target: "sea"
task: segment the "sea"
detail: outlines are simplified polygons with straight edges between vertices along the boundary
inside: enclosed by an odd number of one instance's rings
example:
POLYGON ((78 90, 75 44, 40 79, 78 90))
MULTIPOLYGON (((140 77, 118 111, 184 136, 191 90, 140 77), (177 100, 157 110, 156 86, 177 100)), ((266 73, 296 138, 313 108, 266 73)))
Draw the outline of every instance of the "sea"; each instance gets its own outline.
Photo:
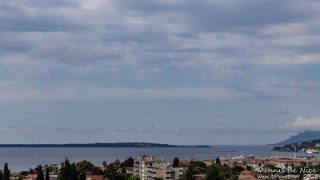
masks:
POLYGON ((39 165, 61 164, 67 158, 72 163, 76 163, 84 160, 92 162, 97 166, 101 166, 103 161, 107 161, 108 164, 118 159, 122 161, 126 159, 130 156, 135 159, 140 155, 155 155, 163 158, 163 160, 171 161, 177 156, 180 160, 195 159, 199 160, 221 158, 230 158, 242 156, 250 156, 262 158, 281 157, 308 156, 308 154, 302 153, 284 152, 272 151, 272 146, 213 146, 209 148, 189 147, 152 148, 96 148, 83 147, 81 148, 72 148, 60 147, 56 148, 48 147, 35 147, 31 148, 23 147, 0 147, 0 169, 7 162, 12 172, 27 171, 31 168, 33 169, 39 165))

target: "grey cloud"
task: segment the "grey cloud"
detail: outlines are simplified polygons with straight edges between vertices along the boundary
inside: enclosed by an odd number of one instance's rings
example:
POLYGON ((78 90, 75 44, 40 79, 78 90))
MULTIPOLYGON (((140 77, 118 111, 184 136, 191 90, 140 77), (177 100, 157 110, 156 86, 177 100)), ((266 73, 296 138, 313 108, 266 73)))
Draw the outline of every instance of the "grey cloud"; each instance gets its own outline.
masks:
MULTIPOLYGON (((85 13, 81 8, 81 4, 71 4, 59 1, 55 4, 37 3, 30 8, 37 13, 27 13, 28 9, 23 8, 23 3, 13 6, 3 5, 2 9, 12 8, 7 10, 8 16, 2 16, 2 30, 9 28, 12 30, 22 28, 21 31, 47 31, 66 32, 66 37, 55 37, 38 42, 21 43, 15 50, 24 52, 28 50, 27 46, 34 47, 31 55, 47 58, 59 59, 63 61, 73 62, 78 60, 119 58, 125 53, 130 54, 127 58, 137 62, 149 63, 147 62, 159 63, 164 60, 173 61, 185 61, 189 59, 203 63, 202 59, 208 59, 207 62, 228 61, 236 62, 243 59, 248 62, 260 62, 253 59, 260 59, 272 49, 267 49, 259 43, 264 39, 255 34, 260 25, 278 24, 284 22, 290 22, 308 18, 309 14, 305 14, 302 10, 297 7, 296 2, 283 1, 279 2, 271 1, 217 1, 213 2, 207 1, 177 1, 173 2, 165 1, 135 1, 125 2, 119 1, 111 3, 112 10, 108 12, 109 6, 103 6, 94 13, 92 11, 85 13), (217 39, 198 39, 203 32, 214 32, 217 28, 224 32, 231 32, 237 34, 243 29, 251 31, 243 37, 235 37, 230 34, 224 34, 224 43, 217 39), (169 38, 174 36, 186 39, 174 42, 169 38), (130 14, 130 11, 139 11, 139 13, 130 14), (74 8, 71 13, 65 9, 74 8), (19 12, 16 15, 10 11, 19 12), (47 9, 41 10, 42 5, 47 9), (241 25, 240 29, 233 28, 241 25), (247 25, 254 25, 249 29, 247 25), (92 39, 99 39, 93 43, 92 39), (119 51, 113 49, 121 47, 119 51), (216 45, 210 46, 213 42, 216 45)), ((3 49, 14 49, 14 42, 2 43, 3 49)), ((280 56, 290 56, 290 53, 276 55, 275 60, 280 56)), ((40 39, 44 36, 39 34, 40 39)))
POLYGON ((314 44, 316 45, 294 45, 288 46, 290 45, 286 46, 277 46, 280 48, 284 50, 290 50, 295 52, 298 53, 315 54, 313 53, 318 54, 319 54, 320 45, 318 44, 314 44))
MULTIPOLYGON (((194 22, 195 28, 200 26, 202 31, 234 31, 233 28, 238 27, 256 26, 288 22, 292 22, 301 20, 305 20, 309 18, 309 14, 305 13, 303 9, 299 9, 297 3, 289 0, 283 1, 278 1, 274 0, 270 1, 256 1, 252 0, 240 1, 191 1, 191 0, 170 2, 139 0, 141 1, 133 1, 120 4, 130 10, 134 10, 147 13, 148 14, 175 12, 186 13, 193 24, 194 22)), ((246 28, 246 31, 250 31, 250 28, 246 28)), ((235 31, 242 31, 239 28, 235 31)))
POLYGON ((60 6, 66 7, 70 6, 70 3, 59 3, 55 4, 51 3, 38 3, 34 2, 28 3, 17 2, 18 1, 6 4, 4 3, 0 4, 0 10, 6 15, 0 16, 0 22, 1 20, 0 29, 3 31, 20 31, 24 32, 31 31, 68 31, 76 31, 84 27, 84 26, 71 19, 65 14, 61 12, 60 6))
POLYGON ((62 127, 57 127, 54 129, 62 132, 67 132, 71 133, 69 132, 82 133, 98 133, 105 132, 106 130, 102 128, 88 128, 80 127, 76 128, 62 127))
MULTIPOLYGON (((95 61, 111 60, 113 64, 117 61, 124 64, 130 62, 135 66, 128 65, 127 70, 139 72, 135 68, 139 66, 162 66, 173 69, 180 65, 186 69, 190 67, 191 71, 172 72, 162 71, 156 80, 160 80, 170 77, 177 78, 180 82, 187 79, 186 72, 196 81, 197 71, 207 72, 205 76, 210 77, 213 81, 207 79, 204 83, 226 87, 236 94, 255 94, 262 97, 278 97, 279 88, 268 82, 268 72, 250 70, 265 64, 269 68, 275 64, 312 63, 317 62, 318 57, 314 54, 310 55, 318 46, 317 40, 311 45, 307 45, 301 48, 286 46, 279 50, 282 41, 287 41, 283 44, 290 44, 291 41, 296 42, 295 31, 288 38, 277 35, 278 29, 271 37, 261 33, 260 25, 265 26, 279 25, 284 22, 302 21, 314 13, 304 13, 305 9, 297 7, 298 1, 284 1, 188 1, 132 1, 128 2, 120 1, 113 2, 108 6, 102 6, 96 11, 90 11, 91 16, 85 16, 78 1, 70 3, 61 1, 54 3, 30 3, 36 11, 32 17, 22 3, 18 3, 17 6, 2 5, 2 9, 7 9, 8 16, 1 16, 6 24, 24 28, 35 27, 47 27, 57 32, 39 32, 15 34, 10 34, 0 45, 9 55, 2 58, 14 57, 25 60, 25 64, 32 63, 34 59, 41 60, 39 66, 44 67, 45 62, 49 62, 57 68, 55 60, 66 63, 91 63, 95 61), (233 30, 235 26, 247 26, 243 29, 258 32, 259 35, 250 33, 240 35, 238 30, 233 30), (225 29, 223 33, 212 33, 211 27, 213 27, 225 29), (30 25, 17 21, 21 15, 21 21, 35 23, 30 25), (176 23, 180 28, 175 29, 170 27, 176 23), (59 31, 58 27, 66 27, 66 29, 59 31), (13 22, 5 18, 16 18, 13 22), (23 35, 32 37, 23 39, 23 35), (66 10, 73 8, 71 13, 66 10), (18 11, 17 16, 12 12, 18 11), (41 11, 41 7, 48 8, 41 11), (83 26, 80 31, 78 25, 83 26), (87 19, 80 17, 93 17, 87 19), (204 22, 198 21, 203 18, 204 22), (113 9, 107 12, 108 8, 113 9), (249 73, 242 73, 249 70, 249 73), (211 32, 203 33, 207 30, 211 32), (183 78, 178 79, 179 75, 183 78)), ((171 88, 165 97, 172 97, 169 92, 181 97, 191 95, 192 88, 186 91, 178 88, 171 88)), ((143 90, 143 94, 165 94, 163 90, 155 89, 143 90)), ((199 88, 192 93, 194 97, 201 97, 205 95, 195 95, 205 91, 199 88)), ((130 79, 136 79, 141 77, 141 72, 132 76, 123 78, 130 79)), ((92 66, 93 71, 98 70, 98 66, 92 66)), ((151 73, 145 72, 143 76, 147 76, 151 73)), ((310 38, 302 39, 309 42, 310 38)))
POLYGON ((282 115, 286 115, 290 114, 290 112, 285 110, 280 110, 276 111, 276 114, 282 115))
POLYGON ((53 59, 68 63, 89 62, 101 60, 118 60, 126 54, 123 50, 111 47, 97 46, 84 45, 72 43, 63 43, 59 44, 54 42, 53 44, 47 44, 49 45, 43 47, 39 47, 33 51, 32 51, 31 55, 39 58, 48 59, 53 59))
POLYGON ((188 128, 174 127, 170 128, 166 127, 154 127, 148 126, 150 127, 137 127, 123 128, 119 128, 114 130, 114 133, 138 133, 167 134, 179 136, 190 135, 203 135, 207 136, 221 134, 258 134, 256 133, 263 134, 271 134, 275 133, 278 134, 293 133, 297 132, 296 130, 288 129, 283 127, 279 127, 275 128, 275 127, 266 128, 260 129, 262 128, 252 127, 253 128, 247 127, 247 128, 242 126, 240 127, 200 127, 188 128))

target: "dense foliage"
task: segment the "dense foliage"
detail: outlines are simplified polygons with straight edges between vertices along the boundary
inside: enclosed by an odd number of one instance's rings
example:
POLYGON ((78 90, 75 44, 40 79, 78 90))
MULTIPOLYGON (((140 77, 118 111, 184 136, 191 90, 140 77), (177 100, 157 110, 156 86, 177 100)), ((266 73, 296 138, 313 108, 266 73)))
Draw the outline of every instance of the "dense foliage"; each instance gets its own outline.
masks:
POLYGON ((216 161, 219 162, 208 166, 203 162, 201 161, 191 161, 185 174, 181 179, 182 180, 193 180, 195 179, 197 175, 204 175, 206 180, 236 180, 238 177, 238 173, 240 173, 240 169, 231 169, 227 166, 225 165, 221 165, 220 161, 216 161))

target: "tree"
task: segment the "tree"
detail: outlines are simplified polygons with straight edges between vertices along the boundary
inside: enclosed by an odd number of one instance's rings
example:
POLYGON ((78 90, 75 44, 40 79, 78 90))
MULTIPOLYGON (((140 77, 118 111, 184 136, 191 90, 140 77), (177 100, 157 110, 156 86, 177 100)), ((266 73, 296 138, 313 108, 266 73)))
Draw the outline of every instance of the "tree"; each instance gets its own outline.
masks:
POLYGON ((93 171, 92 172, 93 175, 104 175, 104 171, 98 167, 94 167, 93 171))
POLYGON ((37 173, 37 177, 36 180, 44 180, 44 175, 43 170, 41 165, 37 165, 39 166, 36 168, 37 173))
POLYGON ((193 180, 193 175, 192 171, 193 171, 190 167, 189 165, 189 167, 186 171, 185 175, 184 175, 186 180, 193 180))
POLYGON ((130 156, 129 158, 124 161, 124 166, 127 167, 133 167, 134 165, 134 159, 130 156))
POLYGON ((0 180, 2 180, 3 175, 1 169, 0 172, 0 180))
POLYGON ((85 173, 81 173, 80 176, 79 180, 86 180, 86 174, 85 173))
POLYGON ((76 165, 76 168, 79 173, 82 173, 93 172, 95 167, 94 164, 93 164, 90 162, 85 160, 80 162, 79 161, 76 165))
POLYGON ((220 164, 221 165, 220 159, 218 158, 216 158, 216 164, 220 164))
POLYGON ((69 180, 71 177, 71 165, 68 159, 66 158, 64 163, 62 163, 62 164, 60 172, 60 178, 58 179, 63 180, 69 180))
POLYGON ((122 162, 118 159, 116 159, 114 163, 115 166, 119 167, 121 163, 122 162))
POLYGON ((212 166, 209 170, 207 174, 206 180, 219 180, 221 179, 220 174, 220 173, 216 167, 214 166, 212 166))
POLYGON ((8 164, 6 163, 5 162, 3 173, 3 180, 10 180, 10 172, 8 168, 8 164))
POLYGON ((173 161, 173 167, 179 167, 179 158, 175 157, 173 161))
POLYGON ((46 167, 46 171, 45 180, 50 180, 50 176, 49 167, 46 167))
POLYGON ((31 168, 29 168, 29 174, 35 174, 35 170, 31 168))
POLYGON ((252 167, 250 166, 246 166, 246 170, 252 171, 252 167))
POLYGON ((72 163, 71 167, 71 171, 70 176, 71 180, 78 180, 78 171, 77 171, 75 163, 72 163))
POLYGON ((206 169, 207 167, 205 163, 201 161, 191 161, 189 164, 189 166, 191 170, 193 175, 196 174, 201 174, 206 172, 206 169))
POLYGON ((231 168, 232 173, 238 175, 242 172, 240 171, 246 170, 241 166, 235 166, 231 168))
POLYGON ((193 163, 190 163, 187 170, 186 169, 186 173, 184 175, 184 179, 189 180, 193 180, 193 178, 195 166, 193 163))
POLYGON ((117 171, 117 167, 112 163, 110 164, 109 164, 106 171, 105 170, 105 175, 108 179, 113 180, 118 180, 120 179, 120 175, 117 171))
POLYGON ((130 180, 139 180, 141 179, 137 176, 131 176, 127 179, 130 180))
POLYGON ((107 161, 103 161, 102 164, 105 169, 107 166, 107 161))

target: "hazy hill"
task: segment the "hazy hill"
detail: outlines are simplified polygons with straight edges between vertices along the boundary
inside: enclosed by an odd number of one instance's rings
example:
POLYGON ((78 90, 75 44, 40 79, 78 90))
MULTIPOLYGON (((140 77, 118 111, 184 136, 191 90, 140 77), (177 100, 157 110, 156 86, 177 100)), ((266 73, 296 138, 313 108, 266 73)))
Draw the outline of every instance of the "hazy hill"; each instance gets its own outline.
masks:
POLYGON ((272 149, 275 151, 289 151, 293 152, 296 151, 303 151, 303 149, 317 149, 319 152, 319 149, 320 139, 316 139, 314 140, 302 141, 291 144, 288 144, 281 147, 277 146, 272 149))
POLYGON ((283 141, 278 143, 272 144, 274 146, 281 146, 289 144, 291 144, 303 141, 307 141, 311 140, 320 139, 320 131, 306 131, 304 132, 300 132, 296 135, 293 135, 289 138, 283 141))
POLYGON ((89 143, 83 144, 79 143, 71 144, 0 144, 0 147, 112 147, 131 148, 144 148, 163 147, 204 147, 206 148, 211 146, 202 145, 188 146, 176 145, 162 144, 156 143, 136 142, 120 142, 118 143, 89 143))

